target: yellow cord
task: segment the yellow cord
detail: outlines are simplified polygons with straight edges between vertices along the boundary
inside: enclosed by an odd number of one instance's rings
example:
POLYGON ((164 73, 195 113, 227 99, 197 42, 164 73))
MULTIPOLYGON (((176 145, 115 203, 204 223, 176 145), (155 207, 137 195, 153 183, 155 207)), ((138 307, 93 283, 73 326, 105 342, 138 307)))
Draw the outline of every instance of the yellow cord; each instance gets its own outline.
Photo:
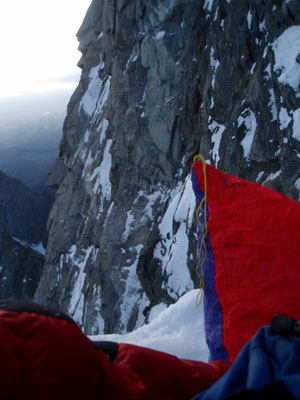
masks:
POLYGON ((198 308, 202 302, 205 279, 204 278, 204 263, 207 256, 207 249, 205 239, 207 235, 207 188, 206 165, 205 158, 201 155, 196 155, 194 158, 194 162, 199 159, 202 161, 203 168, 204 184, 204 196, 197 209, 196 214, 196 218, 199 225, 202 231, 202 236, 199 251, 199 255, 198 262, 196 266, 196 274, 200 281, 199 291, 196 299, 195 308, 198 308), (203 203, 204 205, 204 227, 202 224, 199 217, 203 203), (204 248, 204 256, 201 258, 202 250, 204 248), (200 268, 200 273, 199 271, 200 268))

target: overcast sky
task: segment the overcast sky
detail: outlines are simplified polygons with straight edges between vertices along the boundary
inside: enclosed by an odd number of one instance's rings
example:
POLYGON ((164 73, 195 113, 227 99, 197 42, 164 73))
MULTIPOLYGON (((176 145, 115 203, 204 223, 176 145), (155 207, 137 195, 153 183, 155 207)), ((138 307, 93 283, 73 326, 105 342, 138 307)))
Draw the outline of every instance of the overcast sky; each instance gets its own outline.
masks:
POLYGON ((0 40, 1 52, 0 75, 0 98, 11 97, 17 95, 61 89, 77 85, 73 82, 79 78, 80 70, 76 65, 80 57, 76 35, 91 1, 90 0, 0 0, 0 40), (69 81, 62 79, 69 76, 69 81), (70 83, 70 76, 74 77, 70 83))

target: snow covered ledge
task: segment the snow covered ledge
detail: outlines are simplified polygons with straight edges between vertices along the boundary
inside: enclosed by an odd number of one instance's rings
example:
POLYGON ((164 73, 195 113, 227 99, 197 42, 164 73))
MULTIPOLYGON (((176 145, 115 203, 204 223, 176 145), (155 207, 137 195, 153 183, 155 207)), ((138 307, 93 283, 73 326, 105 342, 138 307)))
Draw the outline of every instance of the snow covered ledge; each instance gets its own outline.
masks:
POLYGON ((134 331, 125 335, 113 334, 105 335, 89 336, 90 339, 96 341, 112 341, 120 343, 127 343, 141 346, 168 353, 184 359, 196 360, 208 362, 209 352, 205 338, 203 302, 199 308, 195 308, 195 304, 198 290, 192 290, 180 298, 175 304, 171 305, 163 311, 149 324, 145 325, 134 331))

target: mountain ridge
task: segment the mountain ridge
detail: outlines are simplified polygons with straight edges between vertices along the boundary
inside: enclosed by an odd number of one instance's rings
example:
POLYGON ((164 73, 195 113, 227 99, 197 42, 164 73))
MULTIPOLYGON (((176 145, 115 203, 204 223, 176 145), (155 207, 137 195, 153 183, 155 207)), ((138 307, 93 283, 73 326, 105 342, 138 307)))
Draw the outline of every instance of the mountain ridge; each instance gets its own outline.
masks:
POLYGON ((20 180, 7 176, 4 172, 0 171, 0 222, 11 236, 23 241, 34 244, 42 242, 45 248, 48 238, 48 234, 46 225, 49 211, 53 202, 53 195, 46 193, 36 193, 31 190, 20 180))

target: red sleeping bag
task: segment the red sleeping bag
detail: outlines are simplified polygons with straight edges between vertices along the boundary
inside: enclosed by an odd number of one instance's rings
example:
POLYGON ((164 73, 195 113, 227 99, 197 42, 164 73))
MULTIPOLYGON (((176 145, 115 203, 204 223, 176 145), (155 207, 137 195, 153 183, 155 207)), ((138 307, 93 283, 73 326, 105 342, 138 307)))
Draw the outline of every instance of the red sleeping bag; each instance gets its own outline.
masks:
POLYGON ((72 320, 64 315, 32 303, 15 303, 18 307, 11 307, 9 302, 0 310, 0 350, 1 354, 0 381, 0 399, 40 400, 95 399, 152 399, 189 399, 199 392, 211 386, 229 367, 229 363, 221 362, 206 364, 201 362, 182 360, 164 353, 136 346, 124 344, 119 345, 115 360, 111 361, 105 353, 96 349, 94 344, 86 337, 72 320))

